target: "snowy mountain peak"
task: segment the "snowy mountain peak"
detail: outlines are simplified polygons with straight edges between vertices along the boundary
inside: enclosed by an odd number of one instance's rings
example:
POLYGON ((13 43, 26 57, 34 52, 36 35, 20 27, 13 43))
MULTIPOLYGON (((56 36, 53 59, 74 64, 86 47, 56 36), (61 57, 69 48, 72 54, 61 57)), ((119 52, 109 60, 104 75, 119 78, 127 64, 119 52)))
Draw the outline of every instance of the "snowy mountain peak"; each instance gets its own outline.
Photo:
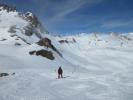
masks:
POLYGON ((24 14, 28 17, 32 17, 33 19, 34 15, 30 12, 26 12, 28 13, 24 14))
POLYGON ((20 38, 24 41, 28 41, 25 43, 29 43, 36 42, 42 38, 43 38, 45 34, 48 34, 48 31, 47 30, 43 28, 42 24, 41 24, 36 16, 30 12, 24 13, 18 12, 16 11, 16 7, 14 7, 4 4, 0 4, 0 31, 3 33, 0 33, 0 38, 7 38, 6 40, 9 41, 7 40, 11 40, 13 39, 8 39, 14 36, 16 36, 20 38))
POLYGON ((0 2, 0 12, 2 10, 6 10, 7 12, 16 11, 16 7, 14 6, 9 5, 5 4, 1 4, 0 2))

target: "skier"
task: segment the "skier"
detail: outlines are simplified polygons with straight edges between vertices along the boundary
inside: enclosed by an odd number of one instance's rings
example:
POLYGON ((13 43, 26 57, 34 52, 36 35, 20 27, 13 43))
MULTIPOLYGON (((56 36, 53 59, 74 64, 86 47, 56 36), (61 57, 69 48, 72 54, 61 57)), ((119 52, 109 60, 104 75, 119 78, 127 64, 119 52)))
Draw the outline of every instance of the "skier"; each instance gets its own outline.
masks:
POLYGON ((62 74, 63 72, 62 68, 60 67, 59 66, 58 73, 58 78, 63 78, 62 74))

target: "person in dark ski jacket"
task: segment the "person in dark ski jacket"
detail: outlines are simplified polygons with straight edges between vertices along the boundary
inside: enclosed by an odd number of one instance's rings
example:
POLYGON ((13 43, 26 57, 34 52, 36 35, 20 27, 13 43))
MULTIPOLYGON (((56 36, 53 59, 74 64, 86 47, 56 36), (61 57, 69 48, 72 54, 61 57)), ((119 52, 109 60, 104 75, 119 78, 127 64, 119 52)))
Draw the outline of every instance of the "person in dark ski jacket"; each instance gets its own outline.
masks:
POLYGON ((63 71, 61 67, 59 67, 58 72, 58 78, 63 78, 63 74, 62 76, 63 71))

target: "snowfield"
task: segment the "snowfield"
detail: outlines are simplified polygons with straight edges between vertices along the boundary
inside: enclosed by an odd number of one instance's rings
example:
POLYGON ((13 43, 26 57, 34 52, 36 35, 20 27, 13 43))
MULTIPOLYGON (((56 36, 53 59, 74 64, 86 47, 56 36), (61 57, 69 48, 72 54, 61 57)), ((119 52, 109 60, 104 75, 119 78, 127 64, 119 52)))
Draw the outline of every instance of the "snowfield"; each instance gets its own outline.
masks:
POLYGON ((113 33, 109 34, 95 34, 97 33, 89 34, 84 34, 69 36, 54 36, 42 33, 44 37, 48 37, 52 42, 52 43, 63 56, 64 57, 60 57, 56 52, 49 48, 39 46, 36 43, 39 38, 33 34, 32 36, 27 36, 16 30, 16 33, 20 38, 10 36, 13 35, 8 31, 11 26, 15 25, 19 27, 23 30, 23 27, 28 23, 22 19, 18 18, 16 12, 7 13, 5 10, 0 13, 1 22, 0 20, 0 73, 8 73, 9 76, 0 77, 0 100, 133 100, 133 33, 123 34, 117 34, 113 33), (44 57, 34 55, 30 55, 29 52, 33 50, 39 50, 44 49, 52 52, 55 58, 54 60, 50 60, 44 57), (57 79, 57 71, 59 66, 62 66, 64 79, 57 79), (31 43, 31 45, 28 44, 20 39, 23 38, 31 43), (13 20, 9 19, 13 17, 13 20), (63 41, 60 44, 61 39, 63 41))
MULTIPOLYGON (((56 44, 63 55, 63 58, 59 57, 55 52, 56 60, 52 61, 46 58, 28 55, 28 51, 38 46, 34 45, 30 46, 29 45, 19 46, 19 47, 12 45, 6 45, 0 44, 0 72, 8 72, 10 75, 6 77, 0 77, 0 100, 133 100, 133 77, 132 73, 133 69, 132 64, 133 66, 133 48, 127 45, 123 47, 120 46, 116 47, 110 46, 106 47, 94 46, 95 47, 85 44, 84 43, 88 41, 84 39, 86 36, 80 38, 83 42, 80 41, 81 44, 77 43, 69 44, 63 43, 65 44, 56 44), (62 66, 64 72, 63 76, 67 78, 57 79, 57 70, 59 66, 62 66), (10 74, 15 73, 15 76, 10 74)), ((54 42, 56 43, 56 37, 54 42)), ((78 41, 78 38, 75 40, 78 41)))

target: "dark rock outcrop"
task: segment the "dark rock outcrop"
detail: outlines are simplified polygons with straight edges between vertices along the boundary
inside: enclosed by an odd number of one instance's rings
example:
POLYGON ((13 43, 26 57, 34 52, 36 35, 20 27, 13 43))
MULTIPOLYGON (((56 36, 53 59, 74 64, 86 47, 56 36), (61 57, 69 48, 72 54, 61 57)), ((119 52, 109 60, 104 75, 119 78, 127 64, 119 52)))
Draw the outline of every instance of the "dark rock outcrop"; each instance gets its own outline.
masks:
POLYGON ((48 51, 43 49, 41 50, 36 51, 34 50, 35 51, 30 51, 29 54, 31 55, 35 55, 45 57, 51 60, 54 60, 56 58, 52 55, 54 54, 50 51, 48 51))
POLYGON ((53 45, 50 39, 46 38, 42 38, 39 42, 37 42, 38 45, 48 47, 46 48, 50 48, 60 55, 62 58, 62 55, 53 45))
MULTIPOLYGON (((30 36, 34 35, 33 34, 33 28, 30 24, 29 26, 24 27, 25 33, 24 31, 25 35, 30 36)), ((39 37, 41 37, 40 35, 39 37)))
POLYGON ((55 59, 52 52, 50 51, 44 50, 40 50, 36 52, 37 57, 39 55, 47 58, 51 60, 54 60, 55 59))
POLYGON ((51 48, 52 46, 51 40, 47 38, 44 38, 37 42, 38 45, 48 47, 46 48, 51 48))
POLYGON ((65 43, 76 43, 76 41, 73 37, 73 39, 68 41, 69 40, 61 40, 58 42, 62 44, 65 43))
POLYGON ((73 37, 72 41, 75 43, 76 43, 76 41, 73 37))
POLYGON ((17 42, 16 41, 14 45, 17 46, 21 46, 21 44, 17 42))
POLYGON ((29 54, 32 55, 36 54, 36 53, 35 49, 34 51, 30 51, 29 54))
POLYGON ((68 41, 66 40, 61 40, 58 42, 62 44, 63 43, 68 43, 68 41))
POLYGON ((6 76, 10 76, 9 75, 8 73, 0 73, 0 77, 6 76))

